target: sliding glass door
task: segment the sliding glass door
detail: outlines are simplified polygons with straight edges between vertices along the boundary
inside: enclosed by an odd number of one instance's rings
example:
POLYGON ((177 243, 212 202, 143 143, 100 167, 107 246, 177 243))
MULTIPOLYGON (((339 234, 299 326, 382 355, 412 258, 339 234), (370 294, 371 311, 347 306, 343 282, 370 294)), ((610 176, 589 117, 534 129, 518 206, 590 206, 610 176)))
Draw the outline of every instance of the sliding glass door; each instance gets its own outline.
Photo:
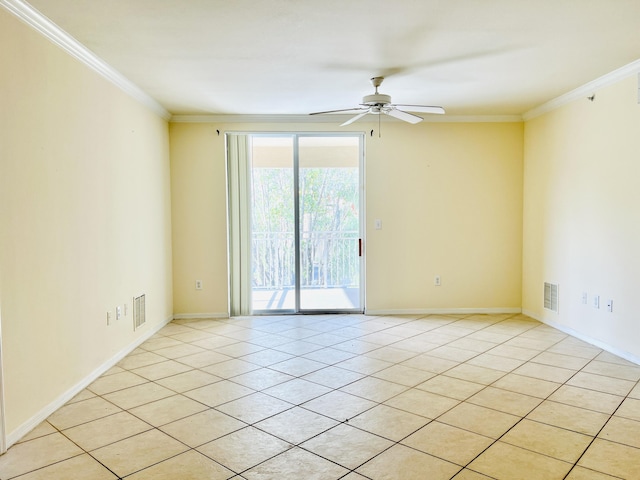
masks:
POLYGON ((251 173, 250 203, 251 207, 251 251, 252 279, 251 286, 252 312, 296 311, 296 234, 294 156, 294 137, 259 136, 253 135, 251 139, 250 169, 251 173))
POLYGON ((362 183, 363 137, 359 135, 298 134, 282 135, 248 135, 248 156, 247 206, 250 227, 244 229, 248 246, 244 255, 250 257, 250 281, 245 282, 251 313, 359 312, 363 310, 362 205, 362 183))
POLYGON ((298 138, 298 166, 297 171, 299 252, 300 310, 362 310, 360 298, 361 275, 360 188, 360 137, 325 137, 305 136, 298 138))

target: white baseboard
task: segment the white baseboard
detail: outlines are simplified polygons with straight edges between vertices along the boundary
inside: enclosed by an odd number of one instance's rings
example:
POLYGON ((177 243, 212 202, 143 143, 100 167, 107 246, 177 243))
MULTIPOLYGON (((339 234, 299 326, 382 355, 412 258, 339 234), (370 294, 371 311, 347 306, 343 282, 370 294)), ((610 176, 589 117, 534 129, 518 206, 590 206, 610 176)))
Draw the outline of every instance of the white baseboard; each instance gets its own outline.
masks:
POLYGON ((525 315, 543 323, 545 323, 536 313, 527 309, 523 309, 522 312, 525 315))
POLYGON ((518 314, 522 312, 521 308, 509 307, 502 308, 498 307, 499 308, 452 308, 406 309, 383 309, 379 310, 369 309, 365 309, 365 315, 405 315, 452 314, 462 314, 466 315, 479 314, 518 314))
POLYGON ((221 318, 229 318, 229 314, 226 312, 217 312, 215 313, 190 313, 174 314, 172 319, 200 319, 221 318))
POLYGON ((640 365, 640 358, 630 353, 612 346, 606 343, 559 323, 541 317, 534 312, 525 309, 522 314, 524 314, 573 337, 595 346, 626 360, 636 364, 640 365))
MULTIPOLYGON (((428 309, 383 309, 377 310, 365 309, 364 315, 406 315, 411 314, 415 315, 440 314, 518 314, 522 312, 521 308, 511 307, 499 308, 450 308, 428 309)), ((173 318, 177 320, 188 319, 231 318, 228 312, 217 312, 215 313, 190 313, 174 314, 173 318)))
POLYGON ((30 432, 43 421, 92 383, 103 374, 119 362, 130 353, 173 320, 173 316, 170 317, 146 332, 102 364, 90 374, 46 406, 16 429, 8 434, 6 438, 6 447, 9 448, 30 432))

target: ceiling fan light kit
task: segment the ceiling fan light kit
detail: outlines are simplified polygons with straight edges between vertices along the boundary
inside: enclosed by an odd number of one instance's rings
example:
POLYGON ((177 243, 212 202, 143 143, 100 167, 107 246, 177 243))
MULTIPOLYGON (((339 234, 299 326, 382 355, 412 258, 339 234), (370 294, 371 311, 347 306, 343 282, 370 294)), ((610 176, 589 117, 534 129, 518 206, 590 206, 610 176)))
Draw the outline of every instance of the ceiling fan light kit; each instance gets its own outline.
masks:
POLYGON ((310 113, 310 115, 342 113, 356 113, 358 114, 340 125, 346 126, 358 120, 368 114, 374 114, 376 115, 385 114, 409 123, 415 124, 423 121, 423 118, 410 112, 414 112, 434 114, 445 114, 445 109, 439 106, 392 104, 391 96, 379 93, 378 90, 385 77, 374 77, 370 79, 375 89, 374 94, 364 96, 359 107, 337 110, 310 113))

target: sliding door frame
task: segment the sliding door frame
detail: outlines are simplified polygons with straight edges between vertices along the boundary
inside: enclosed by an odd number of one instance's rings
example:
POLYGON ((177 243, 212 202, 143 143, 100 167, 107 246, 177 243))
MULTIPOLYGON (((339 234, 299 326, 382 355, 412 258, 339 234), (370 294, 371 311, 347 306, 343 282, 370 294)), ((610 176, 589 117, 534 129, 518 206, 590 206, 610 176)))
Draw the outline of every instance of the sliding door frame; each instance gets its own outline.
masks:
MULTIPOLYGON (((227 132, 227 135, 245 135, 250 139, 254 137, 270 137, 291 138, 293 142, 294 223, 295 273, 295 309, 280 309, 251 311, 252 315, 307 314, 352 313, 364 313, 366 303, 365 286, 366 273, 365 264, 365 231, 366 206, 365 187, 365 133, 359 132, 227 132), (358 154, 358 192, 359 264, 359 307, 351 309, 338 308, 334 309, 301 309, 301 253, 300 248, 301 242, 300 223, 299 168, 300 161, 299 154, 299 139, 309 137, 353 137, 358 138, 359 149, 358 154)), ((229 299, 234 298, 234 292, 230 291, 229 299)), ((239 272, 230 272, 231 278, 239 272)), ((234 282, 230 282, 230 289, 234 287, 234 282)), ((229 267, 232 268, 233 263, 229 261, 229 267)), ((229 311, 234 311, 232 304, 229 311)), ((229 190, 228 195, 233 194, 229 190)))
POLYGON ((353 313, 363 313, 365 309, 365 255, 364 251, 365 219, 364 169, 365 154, 364 150, 365 138, 364 133, 352 132, 347 133, 343 132, 338 133, 328 132, 305 132, 294 134, 294 181, 296 220, 296 313, 303 314, 353 313), (301 309, 301 280, 300 231, 300 210, 299 179, 300 169, 299 142, 300 138, 309 138, 311 137, 357 137, 359 145, 358 158, 358 195, 359 261, 359 307, 352 309, 301 309))
POLYGON ((2 322, 2 303, 0 297, 0 455, 6 453, 7 449, 6 425, 5 418, 4 393, 4 381, 3 358, 2 322))

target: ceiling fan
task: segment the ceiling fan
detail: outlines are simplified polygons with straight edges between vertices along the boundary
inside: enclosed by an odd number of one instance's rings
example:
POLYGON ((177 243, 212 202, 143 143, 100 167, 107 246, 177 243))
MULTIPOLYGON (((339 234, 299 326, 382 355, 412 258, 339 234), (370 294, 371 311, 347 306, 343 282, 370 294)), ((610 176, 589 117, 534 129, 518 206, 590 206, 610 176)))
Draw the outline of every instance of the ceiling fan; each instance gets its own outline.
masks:
POLYGON ((385 77, 374 77, 370 79, 372 84, 375 88, 375 94, 364 96, 360 107, 330 111, 314 112, 309 115, 344 113, 356 113, 358 114, 340 125, 345 126, 358 120, 368 114, 385 114, 410 123, 415 124, 421 122, 423 118, 408 112, 413 112, 435 114, 445 114, 444 108, 437 106, 395 104, 391 103, 391 96, 379 93, 378 88, 382 83, 385 77))

